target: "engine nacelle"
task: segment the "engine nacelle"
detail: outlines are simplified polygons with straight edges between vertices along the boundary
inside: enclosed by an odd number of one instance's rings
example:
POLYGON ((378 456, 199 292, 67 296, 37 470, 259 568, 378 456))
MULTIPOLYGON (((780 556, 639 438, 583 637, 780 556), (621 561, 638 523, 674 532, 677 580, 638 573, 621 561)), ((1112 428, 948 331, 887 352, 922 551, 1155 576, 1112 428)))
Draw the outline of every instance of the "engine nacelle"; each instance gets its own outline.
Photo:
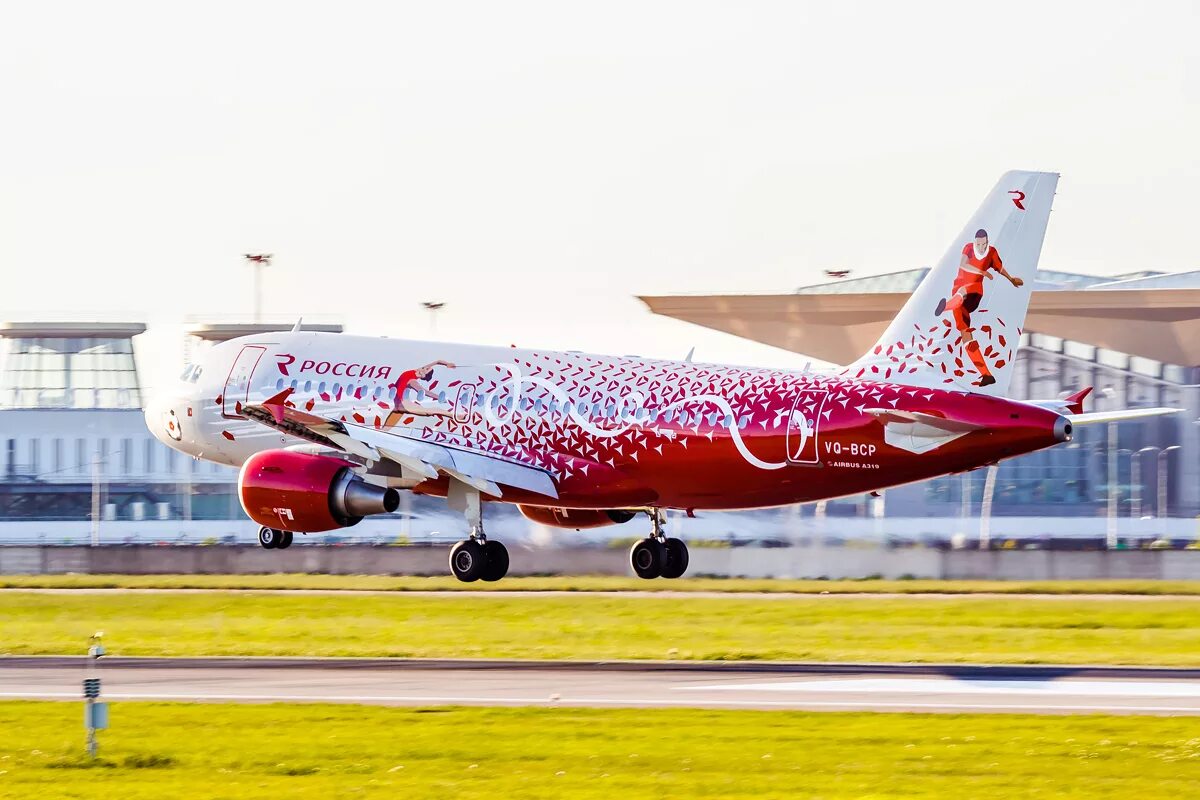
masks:
POLYGON ((384 488, 369 484, 353 472, 354 463, 339 458, 282 450, 271 450, 256 453, 243 464, 238 481, 239 498, 246 513, 259 525, 295 532, 319 532, 355 525, 365 516, 394 512, 399 507, 399 492, 393 488, 384 488))
POLYGON ((605 510, 556 508, 524 505, 517 506, 524 517, 537 523, 553 527, 575 529, 594 528, 627 522, 636 516, 636 512, 622 509, 605 510))

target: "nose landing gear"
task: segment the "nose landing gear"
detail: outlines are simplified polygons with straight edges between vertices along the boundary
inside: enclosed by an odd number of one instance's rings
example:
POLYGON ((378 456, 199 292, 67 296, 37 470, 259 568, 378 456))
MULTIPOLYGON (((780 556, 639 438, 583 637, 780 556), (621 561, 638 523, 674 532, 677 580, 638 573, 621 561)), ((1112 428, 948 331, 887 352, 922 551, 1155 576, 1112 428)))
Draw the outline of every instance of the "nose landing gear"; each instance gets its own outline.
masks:
POLYGON ((259 529, 258 538, 259 544, 265 549, 286 549, 293 543, 293 532, 265 527, 259 529))
POLYGON ((686 571, 689 563, 689 554, 685 543, 681 539, 666 537, 663 527, 665 522, 663 512, 658 509, 649 509, 648 513, 652 521, 652 532, 650 536, 634 544, 629 553, 631 566, 637 576, 644 579, 652 579, 660 577, 672 579, 681 577, 686 571))

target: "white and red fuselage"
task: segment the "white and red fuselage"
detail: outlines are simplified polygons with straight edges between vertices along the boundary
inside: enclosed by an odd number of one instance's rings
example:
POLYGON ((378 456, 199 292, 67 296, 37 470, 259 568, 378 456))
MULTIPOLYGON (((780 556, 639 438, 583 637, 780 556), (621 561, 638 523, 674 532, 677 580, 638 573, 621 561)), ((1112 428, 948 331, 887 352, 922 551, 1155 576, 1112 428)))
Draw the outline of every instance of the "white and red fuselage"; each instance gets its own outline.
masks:
MULTIPOLYGON (((199 458, 239 467, 259 451, 312 448, 312 442, 248 419, 242 409, 281 396, 289 412, 339 421, 350 431, 384 431, 543 470, 554 482, 557 498, 510 486, 501 487, 503 501, 548 508, 717 510, 785 505, 861 493, 966 470, 1050 446, 1069 438, 1071 428, 1062 415, 1042 407, 957 389, 928 388, 849 376, 550 351, 419 342, 297 331, 248 337, 214 346, 174 393, 157 399, 146 411, 151 430, 169 445, 199 458), (887 430, 889 410, 946 419, 954 424, 931 449, 887 430)), ((447 476, 413 478, 377 476, 375 481, 425 494, 446 495, 447 476)))

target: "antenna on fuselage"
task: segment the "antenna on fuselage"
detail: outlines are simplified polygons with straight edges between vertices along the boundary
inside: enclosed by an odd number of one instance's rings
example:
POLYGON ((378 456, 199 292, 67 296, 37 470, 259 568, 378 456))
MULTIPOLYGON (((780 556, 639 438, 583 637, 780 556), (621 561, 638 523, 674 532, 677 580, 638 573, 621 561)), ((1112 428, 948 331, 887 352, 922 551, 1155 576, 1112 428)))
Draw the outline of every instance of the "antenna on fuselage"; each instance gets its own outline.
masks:
POLYGON ((300 332, 302 328, 303 317, 300 317, 294 325, 291 330, 291 332, 300 332))
POLYGON ((695 351, 694 345, 688 352, 685 357, 684 362, 689 363, 693 362, 693 358, 695 351))

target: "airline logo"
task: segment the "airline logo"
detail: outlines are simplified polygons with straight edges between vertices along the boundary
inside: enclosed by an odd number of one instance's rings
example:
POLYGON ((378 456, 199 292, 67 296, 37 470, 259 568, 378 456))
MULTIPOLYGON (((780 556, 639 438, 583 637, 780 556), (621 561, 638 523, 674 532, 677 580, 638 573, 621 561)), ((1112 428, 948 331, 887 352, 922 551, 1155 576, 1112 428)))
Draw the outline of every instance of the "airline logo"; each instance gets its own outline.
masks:
MULTIPOLYGON (((370 364, 355 362, 344 362, 318 361, 314 359, 304 359, 296 370, 296 374, 310 373, 323 376, 328 375, 339 377, 382 380, 389 378, 392 369, 390 365, 370 364)), ((294 355, 287 353, 276 354, 278 370, 282 375, 289 377, 293 374, 292 370, 298 359, 294 355)))

